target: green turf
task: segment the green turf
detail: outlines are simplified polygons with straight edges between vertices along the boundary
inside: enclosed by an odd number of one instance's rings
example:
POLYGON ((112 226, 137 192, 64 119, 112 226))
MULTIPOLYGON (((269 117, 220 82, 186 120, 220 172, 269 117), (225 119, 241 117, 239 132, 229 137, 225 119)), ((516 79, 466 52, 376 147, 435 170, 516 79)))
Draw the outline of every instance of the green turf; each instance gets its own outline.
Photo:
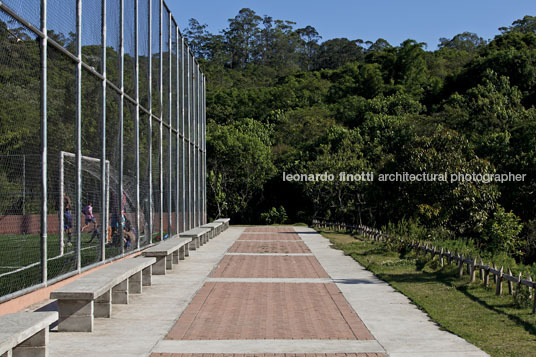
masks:
MULTIPOLYGON (((30 235, 0 235, 0 274, 16 270, 21 267, 25 267, 40 262, 40 236, 36 234, 30 235)), ((47 277, 51 279, 70 272, 76 270, 76 263, 74 247, 74 236, 73 239, 73 245, 69 246, 66 244, 64 250, 64 255, 58 258, 59 254, 59 234, 49 234, 47 237, 47 254, 48 258, 47 277)), ((36 265, 24 270, 4 276, 0 277, 0 297, 40 283, 41 281, 41 268, 40 263, 36 265)), ((81 236, 81 266, 83 267, 98 262, 100 259, 98 241, 96 237, 90 245, 91 233, 83 233, 81 236)), ((112 257, 121 254, 121 246, 107 246, 105 250, 106 257, 112 257)))
MULTIPOLYGON (((495 295, 495 286, 486 289, 481 282, 470 283, 467 276, 461 279, 457 278, 457 269, 452 265, 441 268, 437 260, 425 259, 412 253, 403 254, 390 250, 388 244, 362 241, 346 234, 322 232, 322 234, 330 239, 336 249, 342 250, 380 278, 407 296, 443 328, 456 334, 481 348, 493 356, 536 356, 536 315, 531 313, 531 308, 516 308, 512 297, 508 295, 500 297, 495 295)), ((508 291, 505 283, 504 288, 508 291)))

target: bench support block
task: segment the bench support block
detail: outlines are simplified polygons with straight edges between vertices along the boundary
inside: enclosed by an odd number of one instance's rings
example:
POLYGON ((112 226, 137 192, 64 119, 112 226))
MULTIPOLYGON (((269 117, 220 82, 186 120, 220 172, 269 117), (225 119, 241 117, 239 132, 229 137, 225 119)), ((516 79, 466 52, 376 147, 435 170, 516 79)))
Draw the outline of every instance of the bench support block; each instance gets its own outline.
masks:
POLYGON ((152 271, 153 275, 165 275, 166 273, 166 257, 164 256, 158 256, 155 264, 153 264, 153 268, 152 271))
POLYGON ((184 247, 184 254, 187 258, 189 255, 189 254, 191 243, 187 243, 184 247))
POLYGON ((169 270, 173 269, 173 253, 172 253, 166 256, 166 269, 169 270))
POLYGON ((112 303, 115 304, 128 304, 128 296, 129 292, 128 285, 129 287, 128 280, 129 279, 127 279, 112 288, 112 303))
POLYGON ((185 246, 183 246, 179 248, 179 260, 184 260, 185 258, 185 250, 189 247, 185 246))
POLYGON ((23 342, 13 349, 13 357, 48 357, 47 350, 46 346, 47 346, 49 338, 49 333, 48 328, 45 328, 28 339, 23 342))
POLYGON ((151 279, 152 271, 152 266, 148 266, 147 268, 143 269, 142 274, 142 285, 145 286, 151 286, 152 282, 152 277, 151 279))
POLYGON ((196 250, 197 246, 198 246, 197 243, 197 239, 196 237, 192 237, 192 241, 189 244, 189 250, 196 250))
POLYGON ((94 318, 110 318, 112 313, 112 297, 111 290, 108 290, 107 292, 95 299, 94 308, 94 318))
POLYGON ((142 273, 141 271, 132 275, 128 280, 128 285, 129 285, 128 289, 130 294, 141 294, 142 292, 142 273))
POLYGON ((59 316, 58 331, 63 332, 92 332, 94 323, 94 302, 91 300, 60 300, 58 302, 58 308, 59 316))
POLYGON ((180 247, 179 250, 177 250, 172 253, 173 257, 173 264, 178 264, 179 262, 179 253, 180 247))

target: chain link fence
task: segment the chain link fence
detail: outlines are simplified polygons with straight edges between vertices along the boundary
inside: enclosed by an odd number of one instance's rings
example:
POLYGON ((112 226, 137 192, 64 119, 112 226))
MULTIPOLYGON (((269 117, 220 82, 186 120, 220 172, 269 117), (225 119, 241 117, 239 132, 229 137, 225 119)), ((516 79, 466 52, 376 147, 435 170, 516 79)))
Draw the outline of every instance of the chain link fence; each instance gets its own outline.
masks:
POLYGON ((0 4, 0 303, 108 261, 130 254, 151 244, 205 222, 204 185, 204 102, 205 81, 172 16, 163 0, 30 0, 26 1, 2 0, 0 4))

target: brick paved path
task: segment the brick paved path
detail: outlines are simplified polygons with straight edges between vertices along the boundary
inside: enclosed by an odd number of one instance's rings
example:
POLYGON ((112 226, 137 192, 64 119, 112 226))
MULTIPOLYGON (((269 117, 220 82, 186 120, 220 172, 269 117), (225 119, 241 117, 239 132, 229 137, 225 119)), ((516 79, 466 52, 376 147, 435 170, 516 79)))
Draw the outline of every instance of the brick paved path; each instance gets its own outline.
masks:
MULTIPOLYGON (((166 337, 166 341, 242 341, 249 344, 256 341, 277 340, 279 344, 287 340, 310 340, 318 343, 327 340, 375 342, 372 335, 333 282, 325 282, 330 277, 292 227, 248 227, 238 238, 187 307, 166 337), (226 278, 224 283, 215 278, 226 278)), ((351 351, 339 347, 341 354, 271 354, 269 349, 260 354, 181 354, 179 350, 166 353, 153 353, 151 357, 162 356, 178 357, 231 356, 241 357, 254 356, 275 357, 279 356, 328 357, 334 356, 361 357, 371 356, 382 357, 387 354, 359 350, 351 351)))

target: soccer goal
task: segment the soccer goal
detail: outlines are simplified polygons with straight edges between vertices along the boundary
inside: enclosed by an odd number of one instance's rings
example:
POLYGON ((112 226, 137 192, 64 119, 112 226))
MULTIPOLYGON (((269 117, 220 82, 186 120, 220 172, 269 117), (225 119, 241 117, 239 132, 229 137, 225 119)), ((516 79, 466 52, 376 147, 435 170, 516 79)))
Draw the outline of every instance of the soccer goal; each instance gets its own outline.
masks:
MULTIPOLYGON (((81 156, 82 163, 81 168, 82 172, 82 206, 87 202, 93 202, 95 211, 101 214, 101 220, 102 227, 108 227, 110 218, 110 164, 109 160, 105 160, 105 201, 106 213, 102 210, 101 187, 101 181, 102 177, 101 170, 101 159, 87 156, 81 156), (106 218, 106 222, 102 221, 102 215, 106 218)), ((70 201, 76 197, 76 183, 77 179, 76 170, 76 155, 72 153, 61 151, 59 157, 59 251, 61 257, 64 253, 65 242, 64 217, 66 202, 71 206, 73 226, 76 219, 80 219, 80 212, 74 212, 74 207, 70 201)))

